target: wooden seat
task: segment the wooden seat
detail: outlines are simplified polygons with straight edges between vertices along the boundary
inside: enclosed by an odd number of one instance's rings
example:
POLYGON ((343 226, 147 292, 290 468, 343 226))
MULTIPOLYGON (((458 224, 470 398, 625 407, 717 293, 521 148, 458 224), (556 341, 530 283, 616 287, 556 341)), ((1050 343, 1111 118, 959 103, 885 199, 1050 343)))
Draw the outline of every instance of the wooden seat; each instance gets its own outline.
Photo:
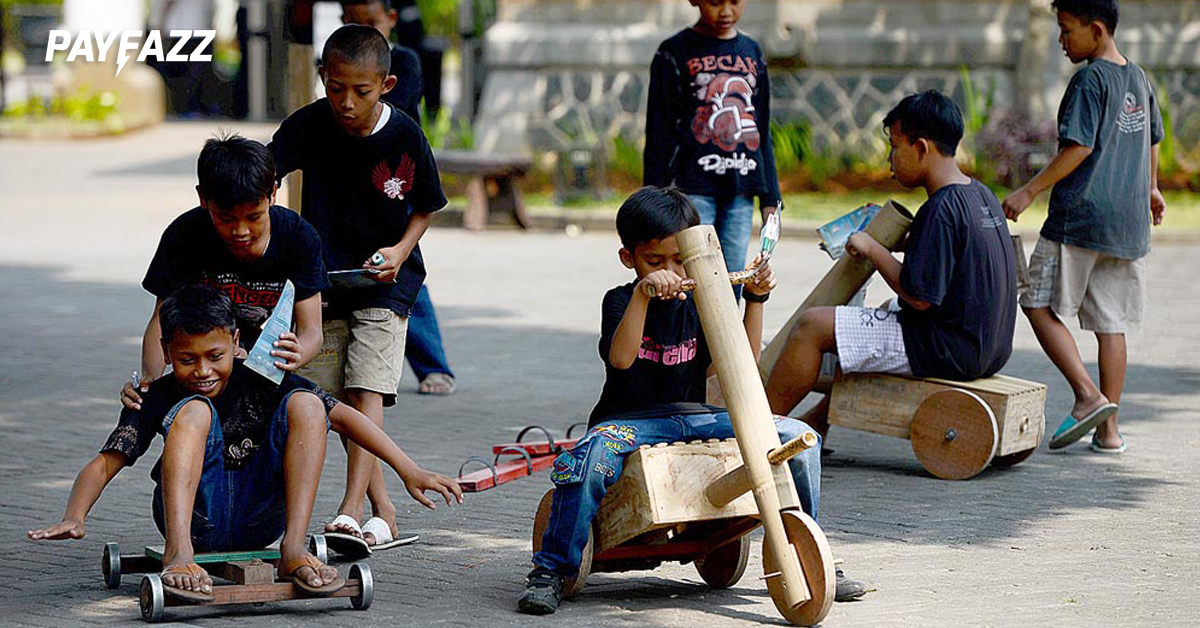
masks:
POLYGON ((520 181, 532 167, 532 162, 528 157, 461 150, 437 150, 434 155, 440 173, 467 177, 467 207, 463 214, 463 227, 472 230, 483 230, 490 224, 513 224, 522 228, 529 228, 529 223, 524 207, 520 181))

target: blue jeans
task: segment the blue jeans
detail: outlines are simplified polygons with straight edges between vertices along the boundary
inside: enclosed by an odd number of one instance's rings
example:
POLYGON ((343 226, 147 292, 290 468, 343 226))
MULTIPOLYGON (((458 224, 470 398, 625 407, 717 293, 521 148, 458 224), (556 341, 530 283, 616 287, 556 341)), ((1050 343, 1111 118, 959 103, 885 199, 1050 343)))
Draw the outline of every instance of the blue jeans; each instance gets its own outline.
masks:
POLYGON ((419 382, 432 373, 444 373, 453 377, 445 355, 437 317, 427 288, 423 284, 410 311, 405 346, 405 356, 419 382))
POLYGON ((751 233, 754 208, 754 197, 749 195, 735 195, 718 197, 701 195, 688 195, 698 212, 702 223, 714 226, 720 243, 728 272, 744 270, 751 233))
MULTIPOLYGON (((551 477, 556 486, 549 519, 540 551, 533 555, 533 564, 567 577, 577 574, 590 528, 605 494, 621 474, 626 455, 641 446, 667 442, 734 437, 734 432, 727 412, 711 414, 679 415, 652 419, 607 421, 590 429, 571 451, 558 454, 551 477)), ((808 449, 790 460, 789 464, 803 510, 816 520, 818 512, 820 485, 820 446, 808 449)), ((775 422, 781 441, 786 442, 812 429, 797 419, 779 417, 775 422)))
MULTIPOLYGON (((212 416, 205 446, 203 465, 194 503, 191 524, 191 535, 194 550, 198 552, 215 552, 260 549, 280 538, 285 530, 284 455, 288 433, 287 404, 292 394, 309 392, 298 389, 288 394, 279 405, 266 429, 260 449, 255 452, 237 469, 226 469, 224 455, 225 443, 220 421, 214 405, 207 398, 197 395, 181 400, 167 414, 163 422, 164 440, 179 411, 190 401, 201 400, 209 405, 212 416)), ((165 522, 160 459, 150 474, 156 484, 153 500, 153 516, 159 531, 165 536, 165 522)))

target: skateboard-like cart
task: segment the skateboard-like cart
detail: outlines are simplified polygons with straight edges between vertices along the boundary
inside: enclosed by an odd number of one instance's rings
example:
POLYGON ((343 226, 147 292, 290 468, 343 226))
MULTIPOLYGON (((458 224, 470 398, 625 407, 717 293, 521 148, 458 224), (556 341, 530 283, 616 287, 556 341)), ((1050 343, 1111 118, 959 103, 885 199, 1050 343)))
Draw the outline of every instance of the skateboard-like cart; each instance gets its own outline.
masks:
MULTIPOLYGON (((139 588, 139 605, 143 619, 149 622, 162 621, 165 607, 180 606, 216 606, 280 601, 294 599, 319 599, 306 593, 290 581, 280 582, 275 581, 276 564, 280 558, 278 549, 197 554, 194 560, 213 576, 228 583, 213 583, 214 601, 200 603, 188 601, 167 595, 158 572, 163 569, 163 548, 147 546, 140 554, 122 555, 118 543, 110 542, 105 545, 101 562, 101 570, 108 589, 118 588, 123 574, 143 574, 139 588)), ((354 563, 350 567, 346 585, 335 593, 320 598, 350 598, 352 607, 361 611, 369 608, 373 600, 373 581, 370 567, 364 563, 354 563)), ((310 549, 321 562, 327 562, 324 538, 315 534, 310 541, 310 549)))

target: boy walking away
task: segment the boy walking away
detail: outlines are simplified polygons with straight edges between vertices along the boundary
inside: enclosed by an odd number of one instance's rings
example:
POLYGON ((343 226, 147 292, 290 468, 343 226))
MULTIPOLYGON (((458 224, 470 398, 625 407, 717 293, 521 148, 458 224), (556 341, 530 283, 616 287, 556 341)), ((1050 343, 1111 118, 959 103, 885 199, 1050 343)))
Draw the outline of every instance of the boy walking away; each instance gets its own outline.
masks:
POLYGON ((261 328, 281 296, 285 282, 291 280, 296 289, 293 316, 296 330, 282 334, 272 355, 279 359, 275 365, 285 371, 294 371, 315 357, 322 348, 321 292, 329 286, 322 257, 320 239, 315 229, 297 214, 274 204, 277 187, 274 160, 265 145, 235 134, 207 140, 197 162, 199 206, 179 216, 165 230, 141 285, 158 298, 143 336, 140 384, 126 383, 121 396, 123 406, 137 411, 150 383, 161 376, 165 368, 159 310, 164 299, 184 285, 205 284, 226 294, 233 302, 241 341, 246 350, 254 346, 261 328))
MULTIPOLYGON (((853 233, 847 244, 848 253, 870 261, 897 296, 877 309, 856 307, 823 307, 806 310, 789 336, 784 351, 769 376, 766 392, 773 412, 786 415, 809 393, 817 380, 823 353, 837 353, 843 373, 872 372, 967 381, 992 375, 1001 369, 1011 355, 1016 312, 1016 267, 1009 234, 998 200, 986 186, 962 173, 953 158, 963 134, 963 122, 957 106, 942 93, 930 91, 905 97, 882 121, 890 140, 889 162, 895 179, 904 187, 923 187, 930 196, 918 211, 909 230, 903 264, 866 232, 853 233)), ((806 419, 823 435, 828 429, 827 411, 806 414, 806 419)))
POLYGON ((1055 0, 1061 45, 1072 63, 1088 62, 1071 79, 1058 112, 1059 152, 1046 168, 1003 201, 1006 216, 1015 221, 1039 193, 1052 186, 1049 213, 1030 261, 1031 284, 1019 302, 1044 350, 1070 384, 1076 401, 1049 442, 1051 450, 1068 446, 1095 428, 1090 448, 1098 453, 1123 453, 1127 444, 1117 425, 1117 409, 1126 374, 1126 332, 1140 328, 1145 290, 1144 256, 1149 252, 1151 223, 1161 224, 1166 205, 1157 185, 1158 144, 1163 138, 1162 123, 1154 92, 1144 71, 1120 53, 1113 38, 1119 15, 1117 0, 1055 0), (1089 377, 1072 334, 1060 318, 1077 315, 1081 328, 1094 332, 1098 340, 1100 387, 1089 377))
MULTIPOLYGON (((541 550, 533 555, 534 568, 529 574, 517 609, 532 614, 554 613, 561 599, 564 580, 578 573, 589 530, 605 494, 621 474, 626 455, 644 445, 734 436, 728 412, 705 404, 706 378, 713 367, 695 303, 680 290, 685 274, 674 234, 699 223, 699 215, 680 189, 645 187, 634 193, 619 209, 616 226, 623 245, 618 254, 623 265, 635 271, 636 280, 608 291, 603 300, 599 350, 606 372, 604 387, 589 420, 589 430, 572 451, 558 455, 551 477, 556 486, 552 508, 541 550)), ((819 499, 820 466, 819 447, 807 450, 789 462, 804 512, 816 519, 819 499)), ((757 356, 761 338, 763 306, 776 282, 769 267, 763 266, 754 283, 747 285, 744 327, 757 356)), ((783 443, 808 431, 801 421, 777 416, 776 426, 783 443)), ((837 599, 859 598, 866 590, 861 584, 844 578, 838 569, 837 599)))
POLYGON ((163 453, 150 474, 155 483, 153 506, 154 521, 166 540, 162 575, 165 591, 172 596, 200 602, 213 600, 212 579, 194 560, 194 552, 261 549, 281 537, 278 575, 312 595, 331 595, 345 584, 335 569, 320 562, 303 547, 325 454, 327 430, 331 428, 384 459, 400 476, 412 497, 430 509, 436 506, 423 494, 427 489, 440 493, 448 504, 462 496, 454 480, 421 469, 374 423, 302 378, 287 373, 279 386, 250 370, 234 356, 239 334, 232 302, 222 293, 206 286, 185 286, 167 298, 160 308, 163 356, 173 367, 173 376, 159 379, 147 390, 140 410, 123 409, 117 425, 97 455, 78 473, 61 523, 26 533, 33 540, 81 539, 86 535, 85 518, 106 486, 125 467, 134 464, 148 449, 158 433, 164 437, 163 453))
MULTIPOLYGON (((376 28, 346 24, 331 34, 324 47, 320 72, 327 96, 294 112, 279 126, 270 145, 280 178, 293 170, 304 170, 302 212, 321 236, 325 266, 330 270, 369 269, 374 286, 330 290, 325 293, 324 349, 301 373, 383 426, 383 407, 394 405, 402 370, 407 319, 426 274, 418 242, 430 223, 431 214, 446 204, 432 152, 417 122, 379 99, 394 87, 397 79, 389 74, 390 46, 376 28)), ((395 522, 396 509, 388 495, 379 461, 348 442, 348 479, 339 514, 325 529, 362 538, 377 550, 416 540, 415 536, 400 537, 395 522), (365 495, 369 498, 375 516, 360 529, 365 495)), ((334 546, 336 550, 362 553, 361 542, 334 546)))
POLYGON ((751 232, 754 199, 757 195, 764 220, 777 210, 780 195, 770 133, 770 85, 766 59, 756 41, 735 29, 748 0, 689 0, 701 13, 698 22, 661 43, 651 65, 644 157, 644 184, 657 186, 676 185, 689 195, 704 224, 715 225, 728 271, 743 270, 751 232))
MULTIPOLYGON (((418 390, 421 394, 446 395, 453 394, 456 389, 456 379, 447 361, 437 318, 427 285, 422 284, 409 315, 404 354, 419 383, 418 390)), ((423 89, 419 57, 416 52, 400 44, 392 44, 390 74, 397 79, 395 87, 381 98, 420 123, 420 106, 423 89)), ((342 23, 373 26, 390 41, 399 16, 389 0, 342 0, 342 23)))

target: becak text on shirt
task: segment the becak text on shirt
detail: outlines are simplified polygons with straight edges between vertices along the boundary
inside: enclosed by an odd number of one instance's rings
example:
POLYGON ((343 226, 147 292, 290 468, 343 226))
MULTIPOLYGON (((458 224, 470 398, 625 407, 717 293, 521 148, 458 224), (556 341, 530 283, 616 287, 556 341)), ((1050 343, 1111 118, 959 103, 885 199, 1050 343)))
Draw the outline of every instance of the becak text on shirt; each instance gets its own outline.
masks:
MULTIPOLYGON (((758 84, 758 64, 752 57, 726 54, 695 57, 686 62, 695 96, 703 103, 696 110, 691 127, 696 140, 701 145, 712 144, 723 151, 732 151, 743 145, 752 152, 760 146, 760 136, 755 113, 754 92, 758 84)), ((743 153, 732 157, 715 153, 699 157, 698 163, 705 171, 722 174, 733 168, 743 175, 757 168, 757 162, 743 153)))

